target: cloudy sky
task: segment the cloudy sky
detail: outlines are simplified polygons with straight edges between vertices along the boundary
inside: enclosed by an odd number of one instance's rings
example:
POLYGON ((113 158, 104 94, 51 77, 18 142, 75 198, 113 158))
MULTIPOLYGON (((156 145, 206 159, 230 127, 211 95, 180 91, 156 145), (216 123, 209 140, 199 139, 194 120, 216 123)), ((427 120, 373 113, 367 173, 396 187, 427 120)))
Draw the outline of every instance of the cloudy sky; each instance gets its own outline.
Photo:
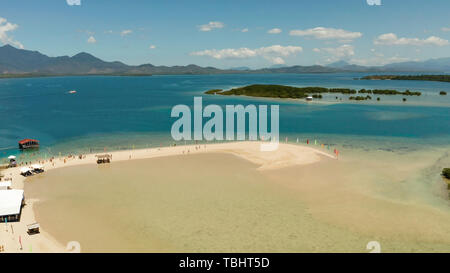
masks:
POLYGON ((214 66, 223 68, 246 66, 254 68, 276 65, 302 65, 325 64, 341 60, 360 65, 381 65, 394 62, 444 57, 450 57, 450 0, 307 0, 280 0, 276 1, 260 0, 204 0, 200 1, 173 0, 167 1, 135 0, 131 1, 117 0, 44 0, 38 1, 0 0, 0 44, 10 44, 19 48, 39 51, 50 56, 71 55, 84 51, 108 61, 118 60, 130 64, 151 63, 157 65, 184 65, 193 63, 204 66, 214 66), (366 2, 381 2, 381 5, 370 5, 366 2))

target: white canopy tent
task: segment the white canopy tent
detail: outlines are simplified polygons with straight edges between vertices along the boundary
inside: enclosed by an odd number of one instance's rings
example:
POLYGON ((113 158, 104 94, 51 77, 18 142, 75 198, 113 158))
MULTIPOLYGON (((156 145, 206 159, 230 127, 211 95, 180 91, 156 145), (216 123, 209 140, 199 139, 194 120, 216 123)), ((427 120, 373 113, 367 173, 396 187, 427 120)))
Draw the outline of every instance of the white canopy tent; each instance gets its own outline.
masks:
POLYGON ((11 154, 8 158, 8 159, 13 160, 17 159, 16 158, 16 156, 12 155, 11 154))
POLYGON ((33 170, 29 167, 22 167, 20 170, 21 173, 25 173, 30 172, 33 170))
POLYGON ((39 164, 34 164, 30 166, 32 167, 30 168, 35 169, 43 169, 43 166, 39 164))
POLYGON ((15 189, 13 190, 4 190, 0 191, 0 219, 4 221, 4 218, 7 217, 10 219, 12 217, 17 219, 20 213, 24 197, 24 191, 15 189))

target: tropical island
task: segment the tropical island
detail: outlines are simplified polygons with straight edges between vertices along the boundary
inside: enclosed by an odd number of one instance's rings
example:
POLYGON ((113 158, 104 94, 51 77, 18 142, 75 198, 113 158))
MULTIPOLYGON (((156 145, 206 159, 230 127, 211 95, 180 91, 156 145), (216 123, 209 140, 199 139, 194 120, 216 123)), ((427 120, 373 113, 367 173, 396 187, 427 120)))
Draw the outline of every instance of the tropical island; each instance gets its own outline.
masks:
POLYGON ((408 90, 404 91, 391 90, 387 89, 386 90, 376 89, 372 90, 364 89, 359 90, 344 88, 335 88, 313 87, 296 87, 280 85, 269 85, 255 84, 253 85, 230 89, 225 91, 221 89, 213 89, 205 92, 205 94, 209 94, 246 96, 256 97, 275 98, 282 98, 303 99, 312 96, 310 97, 321 99, 323 93, 329 93, 348 94, 352 95, 357 94, 367 94, 364 96, 350 96, 349 100, 367 100, 372 98, 369 94, 382 95, 393 95, 416 96, 420 96, 422 92, 413 92, 408 90))
POLYGON ((407 80, 426 81, 435 81, 446 82, 450 82, 450 75, 369 75, 371 76, 367 76, 360 78, 363 80, 407 80))

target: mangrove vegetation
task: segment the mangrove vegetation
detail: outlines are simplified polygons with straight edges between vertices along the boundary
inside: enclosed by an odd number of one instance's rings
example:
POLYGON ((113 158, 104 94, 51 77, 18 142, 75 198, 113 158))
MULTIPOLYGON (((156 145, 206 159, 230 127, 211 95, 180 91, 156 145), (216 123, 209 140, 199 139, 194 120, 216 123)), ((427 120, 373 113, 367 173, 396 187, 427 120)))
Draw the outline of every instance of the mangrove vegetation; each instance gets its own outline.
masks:
POLYGON ((446 179, 450 179, 450 168, 444 168, 442 171, 442 176, 446 178, 446 179))
POLYGON ((349 95, 364 94, 364 96, 350 96, 349 100, 369 100, 373 98, 369 94, 382 95, 392 95, 415 96, 420 96, 422 92, 414 92, 407 90, 405 91, 373 89, 375 90, 362 89, 358 91, 354 89, 342 88, 307 87, 296 87, 280 85, 271 85, 256 84, 252 85, 231 89, 226 91, 219 89, 213 89, 205 92, 205 94, 216 94, 228 96, 232 95, 241 96, 261 97, 266 98, 283 98, 302 99, 311 96, 317 99, 321 99, 323 94, 328 93, 349 95))
POLYGON ((446 82, 450 82, 450 75, 369 75, 371 76, 366 76, 361 78, 361 79, 366 80, 407 80, 426 81, 435 81, 446 82))

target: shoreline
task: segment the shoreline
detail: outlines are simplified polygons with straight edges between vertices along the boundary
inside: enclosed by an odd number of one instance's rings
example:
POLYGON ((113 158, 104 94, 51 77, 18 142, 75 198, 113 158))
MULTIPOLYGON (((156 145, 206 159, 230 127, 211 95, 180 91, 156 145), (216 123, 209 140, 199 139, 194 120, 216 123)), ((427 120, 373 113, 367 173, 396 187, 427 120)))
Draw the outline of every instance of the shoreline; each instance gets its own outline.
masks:
MULTIPOLYGON (((297 104, 306 105, 323 106, 338 105, 355 105, 378 106, 396 106, 431 107, 439 107, 446 108, 450 107, 448 104, 439 102, 421 101, 414 101, 414 100, 405 102, 401 101, 385 100, 377 101, 376 99, 372 100, 365 100, 361 101, 351 100, 348 99, 349 94, 339 94, 344 95, 346 100, 339 100, 323 98, 321 99, 313 99, 312 101, 308 101, 303 98, 289 98, 267 97, 260 97, 245 95, 229 95, 211 94, 207 94, 204 92, 200 95, 206 95, 206 97, 213 96, 233 97, 237 98, 253 100, 257 100, 267 102, 277 102, 297 104)), ((388 96, 388 98, 393 98, 388 95, 381 95, 384 96, 388 96)), ((331 93, 324 93, 329 95, 331 93)))
MULTIPOLYGON (((393 101, 376 101, 367 100, 363 101, 347 100, 346 101, 340 100, 338 101, 334 100, 320 99, 316 99, 312 101, 306 101, 305 99, 285 98, 258 97, 256 97, 245 95, 227 95, 230 97, 242 98, 246 99, 255 100, 259 100, 270 103, 279 102, 296 104, 307 105, 321 106, 342 105, 354 105, 377 106, 401 106, 426 107, 431 107, 450 108, 450 105, 445 103, 433 102, 427 102, 407 101, 408 105, 404 102, 400 101, 399 102, 393 101)), ((212 97, 216 95, 205 94, 212 97)))
MULTIPOLYGON (((278 150, 271 152, 261 152, 259 149, 261 142, 253 141, 249 142, 234 142, 211 144, 205 144, 141 149, 104 152, 112 155, 113 162, 185 155, 207 153, 228 153, 236 156, 260 166, 257 170, 272 170, 299 165, 306 165, 315 163, 320 161, 323 156, 335 159, 334 156, 317 148, 309 147, 304 145, 279 143, 278 150)), ((26 191, 25 196, 26 205, 22 208, 21 219, 19 222, 8 223, 0 234, 7 237, 5 245, 5 252, 67 252, 66 247, 41 228, 40 233, 32 236, 25 235, 26 225, 35 222, 35 212, 32 207, 40 199, 26 199, 26 191), (19 237, 20 237, 23 248, 19 242, 19 237)), ((77 156, 55 158, 51 161, 47 160, 41 163, 46 171, 72 166, 89 165, 93 165, 97 164, 95 155, 100 153, 84 154, 81 159, 77 156)), ((7 169, 2 171, 5 177, 12 178, 12 189, 24 189, 26 178, 20 175, 20 166, 15 168, 7 169)))

